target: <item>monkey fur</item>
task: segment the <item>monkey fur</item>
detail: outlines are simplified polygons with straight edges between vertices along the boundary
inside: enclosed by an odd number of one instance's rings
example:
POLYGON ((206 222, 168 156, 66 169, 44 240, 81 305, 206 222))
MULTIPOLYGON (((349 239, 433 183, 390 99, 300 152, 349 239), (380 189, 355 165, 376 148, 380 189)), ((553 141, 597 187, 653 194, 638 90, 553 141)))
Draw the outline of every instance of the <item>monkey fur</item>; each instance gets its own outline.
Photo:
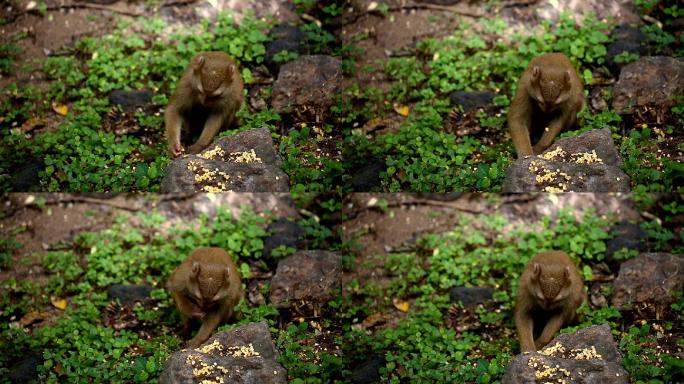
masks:
POLYGON ((582 109, 585 100, 582 83, 575 69, 569 59, 563 53, 551 53, 538 56, 531 60, 519 81, 516 93, 511 103, 508 114, 508 126, 516 151, 518 158, 541 153, 553 144, 554 140, 561 131, 574 127, 577 121, 577 113, 582 109), (532 146, 532 138, 541 136, 538 142, 532 146))
POLYGON ((181 132, 185 131, 189 133, 201 130, 200 135, 196 142, 187 148, 188 153, 197 154, 208 146, 221 128, 228 127, 234 122, 235 115, 243 103, 243 81, 240 73, 232 59, 226 54, 222 52, 203 52, 192 58, 176 89, 165 111, 165 127, 169 153, 175 158, 185 152, 181 142, 181 132))
POLYGON ((586 299, 583 281, 575 266, 565 252, 559 251, 547 251, 535 255, 527 264, 519 281, 515 310, 515 323, 522 352, 535 351, 542 348, 551 341, 560 328, 574 321, 576 316, 576 310, 586 299), (534 334, 535 328, 542 329, 540 336, 534 341, 534 334))
POLYGON ((205 247, 194 250, 172 273, 167 283, 167 288, 175 302, 180 313, 184 327, 184 333, 189 333, 189 320, 194 319, 202 321, 202 325, 196 335, 185 344, 192 348, 199 346, 208 339, 213 331, 223 322, 231 320, 234 315, 234 308, 244 296, 241 280, 237 268, 230 255, 221 248, 205 247))

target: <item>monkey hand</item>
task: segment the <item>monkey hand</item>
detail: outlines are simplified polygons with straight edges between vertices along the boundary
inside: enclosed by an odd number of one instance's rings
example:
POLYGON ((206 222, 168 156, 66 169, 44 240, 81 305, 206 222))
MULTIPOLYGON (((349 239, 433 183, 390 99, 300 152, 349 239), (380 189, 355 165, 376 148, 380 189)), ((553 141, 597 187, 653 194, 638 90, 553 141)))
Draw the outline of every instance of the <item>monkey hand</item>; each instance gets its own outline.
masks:
POLYGON ((199 145, 196 143, 187 148, 189 149, 186 151, 191 154, 197 154, 201 152, 204 148, 204 147, 199 145))
POLYGON ((181 146, 179 142, 174 142, 176 143, 169 143, 169 147, 168 148, 169 152, 174 158, 178 157, 184 153, 185 152, 183 147, 181 146))
POLYGON ((195 319, 202 320, 206 317, 206 313, 202 311, 196 311, 192 313, 191 312, 191 317, 195 319))

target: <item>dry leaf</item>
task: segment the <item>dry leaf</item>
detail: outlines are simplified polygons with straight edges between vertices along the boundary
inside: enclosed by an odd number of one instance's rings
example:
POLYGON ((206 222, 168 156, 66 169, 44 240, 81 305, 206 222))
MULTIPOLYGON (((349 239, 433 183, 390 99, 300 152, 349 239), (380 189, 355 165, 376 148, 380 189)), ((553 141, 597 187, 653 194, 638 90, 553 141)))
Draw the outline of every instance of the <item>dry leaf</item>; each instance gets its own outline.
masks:
POLYGON ((365 330, 381 323, 385 323, 386 319, 385 315, 381 313, 376 313, 369 316, 365 319, 363 320, 361 324, 355 325, 357 326, 355 329, 365 330))
POLYGON ((408 312, 410 305, 410 303, 406 301, 402 301, 397 299, 393 299, 393 304, 395 308, 402 312, 408 312))
POLYGON ((46 318, 48 316, 46 312, 31 311, 23 316, 19 321, 20 325, 23 327, 25 327, 34 323, 41 321, 46 318))
POLYGON ((68 112, 68 106, 67 106, 63 104, 52 103, 52 107, 54 111, 58 114, 62 116, 65 116, 68 112))
POLYGON ((46 124, 46 119, 42 117, 32 117, 24 122, 21 127, 21 132, 25 133, 29 132, 38 127, 43 126, 46 124))
POLYGON ((394 111, 400 115, 405 117, 409 115, 410 109, 407 105, 394 104, 394 111))
POLYGON ((50 299, 51 302, 53 306, 61 310, 64 310, 67 306, 67 301, 64 299, 52 296, 50 299))

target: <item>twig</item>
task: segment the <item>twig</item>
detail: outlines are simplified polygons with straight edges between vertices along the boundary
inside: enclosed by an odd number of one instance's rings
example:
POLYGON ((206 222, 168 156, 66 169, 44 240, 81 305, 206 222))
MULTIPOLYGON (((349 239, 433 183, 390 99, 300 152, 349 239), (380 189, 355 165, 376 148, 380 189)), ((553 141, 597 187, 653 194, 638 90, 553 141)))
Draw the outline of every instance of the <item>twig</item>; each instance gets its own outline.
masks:
MULTIPOLYGON (((107 11, 133 17, 150 16, 150 12, 138 12, 121 9, 107 5, 86 3, 71 3, 67 4, 48 6, 44 9, 47 11, 54 11, 64 9, 83 8, 107 11)), ((157 9, 165 7, 180 5, 188 5, 196 2, 199 0, 172 0, 160 5, 157 9)), ((41 11, 37 8, 33 8, 31 9, 25 9, 14 14, 9 17, 9 21, 13 21, 18 17, 24 14, 37 12, 41 11)))
POLYGON ((412 199, 403 201, 388 203, 388 207, 394 207, 408 205, 422 205, 442 207, 450 208, 470 213, 481 213, 485 211, 484 209, 473 208, 465 204, 469 203, 465 203, 459 200, 451 201, 444 201, 425 199, 412 199))
MULTIPOLYGON (((465 10, 455 6, 448 6, 432 4, 417 4, 414 3, 405 5, 398 6, 388 7, 388 11, 400 11, 410 9, 423 9, 434 10, 439 11, 450 12, 465 16, 476 17, 482 17, 485 15, 480 12, 476 12, 465 10)), ((377 9, 373 9, 375 10, 365 11, 367 13, 377 11, 377 9)))

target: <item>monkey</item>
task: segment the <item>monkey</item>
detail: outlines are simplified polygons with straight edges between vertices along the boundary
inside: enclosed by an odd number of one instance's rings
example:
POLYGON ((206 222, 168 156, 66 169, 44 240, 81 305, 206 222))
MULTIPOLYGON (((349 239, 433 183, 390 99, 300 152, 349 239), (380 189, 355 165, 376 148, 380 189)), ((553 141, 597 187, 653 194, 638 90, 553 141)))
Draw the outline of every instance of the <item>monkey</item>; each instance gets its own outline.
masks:
POLYGON ((202 320, 202 324, 196 335, 186 343, 187 347, 194 348, 206 341, 221 322, 230 321, 234 316, 234 308, 244 296, 241 280, 237 268, 230 255, 221 248, 211 247, 203 247, 195 250, 172 272, 167 283, 167 288, 175 302, 180 313, 183 324, 183 334, 189 335, 190 319, 202 320))
POLYGON ((574 127, 577 121, 577 114, 583 107, 585 100, 582 83, 575 69, 569 59, 563 53, 549 53, 538 56, 531 60, 519 81, 516 93, 510 105, 507 118, 508 126, 518 158, 530 155, 538 155, 551 146, 554 140, 561 131, 574 127), (541 137, 536 144, 532 146, 532 137, 537 138, 541 133, 541 137))
POLYGON ((576 268, 566 253, 561 251, 546 251, 538 254, 531 258, 520 277, 518 289, 514 316, 518 336, 522 352, 535 351, 547 345, 560 329, 576 319, 576 309, 587 299, 582 279, 576 268), (535 342, 534 337, 535 329, 541 329, 541 333, 535 342))
POLYGON ((199 153, 208 146, 221 128, 228 127, 233 123, 235 114, 240 108, 243 102, 243 80, 233 60, 226 53, 214 51, 200 53, 191 59, 165 111, 165 127, 169 153, 174 157, 180 156, 185 151, 181 145, 181 131, 196 132, 203 123, 203 128, 199 137, 195 143, 188 147, 187 152, 193 154, 199 153))

